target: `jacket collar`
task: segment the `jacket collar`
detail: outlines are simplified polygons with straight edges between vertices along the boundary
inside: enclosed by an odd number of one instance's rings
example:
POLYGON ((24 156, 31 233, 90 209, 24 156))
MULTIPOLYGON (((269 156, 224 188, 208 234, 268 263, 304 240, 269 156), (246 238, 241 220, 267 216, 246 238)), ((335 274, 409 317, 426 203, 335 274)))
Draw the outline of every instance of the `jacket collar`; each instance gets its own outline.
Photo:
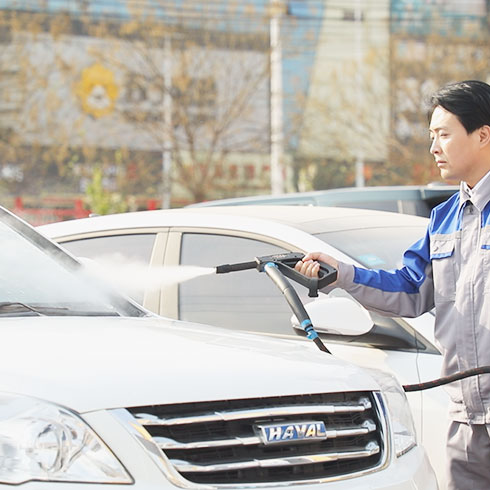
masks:
POLYGON ((462 207, 467 201, 471 201, 476 208, 481 212, 482 212, 486 205, 490 200, 490 172, 487 172, 483 178, 477 183, 475 187, 471 189, 466 182, 461 181, 459 194, 460 196, 460 207, 462 207))

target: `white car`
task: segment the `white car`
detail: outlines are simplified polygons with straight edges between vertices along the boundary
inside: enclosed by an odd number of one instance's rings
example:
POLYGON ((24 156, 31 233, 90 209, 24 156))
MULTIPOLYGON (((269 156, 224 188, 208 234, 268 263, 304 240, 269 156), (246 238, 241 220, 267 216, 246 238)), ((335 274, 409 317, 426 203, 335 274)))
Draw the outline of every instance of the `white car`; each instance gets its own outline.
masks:
POLYGON ((364 370, 296 342, 274 339, 158 317, 117 293, 91 274, 73 257, 0 206, 0 299, 0 488, 33 490, 124 489, 290 488, 293 483, 312 490, 366 488, 392 490, 437 489, 436 479, 422 447, 418 445, 408 403, 396 379, 380 372, 364 370))
MULTIPOLYGON (((125 288, 148 309, 171 318, 212 324, 235 330, 253 331, 272 336, 295 338, 297 342, 306 342, 303 330, 291 326, 291 310, 280 291, 265 274, 250 270, 226 274, 214 274, 217 265, 250 261, 257 257, 287 252, 323 251, 341 260, 366 266, 390 268, 400 265, 403 251, 423 235, 428 222, 426 218, 371 210, 294 206, 235 206, 215 208, 193 208, 129 213, 56 223, 39 227, 40 231, 60 243, 75 255, 96 260, 101 273, 125 288), (188 266, 179 271, 176 266, 188 266)), ((327 296, 320 293, 321 303, 315 303, 315 319, 323 319, 315 326, 329 350, 338 357, 368 367, 383 369, 394 374, 403 386, 435 379, 440 376, 441 356, 433 337, 434 314, 428 313, 416 319, 387 318, 373 313, 367 329, 359 314, 359 305, 342 291, 335 290, 327 296)), ((419 438, 425 447, 441 486, 445 488, 444 467, 448 398, 442 387, 408 394, 419 438)), ((304 303, 313 302, 303 286, 296 286, 304 303)))

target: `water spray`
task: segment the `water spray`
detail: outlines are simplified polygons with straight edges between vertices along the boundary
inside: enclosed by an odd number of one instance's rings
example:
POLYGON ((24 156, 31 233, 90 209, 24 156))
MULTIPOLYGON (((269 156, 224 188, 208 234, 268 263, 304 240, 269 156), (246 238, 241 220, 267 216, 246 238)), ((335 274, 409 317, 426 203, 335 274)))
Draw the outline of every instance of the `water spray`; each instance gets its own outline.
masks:
POLYGON ((95 260, 81 257, 81 261, 92 275, 129 295, 136 295, 144 291, 156 291, 164 287, 170 286, 203 276, 210 275, 215 273, 215 268, 186 265, 164 266, 149 266, 147 263, 135 261, 129 262, 123 256, 116 254, 111 255, 101 256, 95 260))

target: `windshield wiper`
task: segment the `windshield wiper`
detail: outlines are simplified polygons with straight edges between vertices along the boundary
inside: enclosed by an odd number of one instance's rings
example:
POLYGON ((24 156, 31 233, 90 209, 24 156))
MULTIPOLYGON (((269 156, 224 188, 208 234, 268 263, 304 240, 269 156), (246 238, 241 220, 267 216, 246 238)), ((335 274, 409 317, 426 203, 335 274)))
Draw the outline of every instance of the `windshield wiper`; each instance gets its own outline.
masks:
POLYGON ((119 316, 118 312, 109 311, 75 310, 68 307, 43 306, 39 305, 31 305, 21 302, 0 302, 0 316, 23 316, 28 315, 51 316, 119 316))
POLYGON ((71 316, 93 316, 91 317, 102 316, 106 317, 108 316, 112 317, 117 316, 121 316, 118 312, 112 311, 103 311, 89 310, 85 311, 81 310, 68 310, 68 312, 66 313, 60 313, 60 315, 71 316))
POLYGON ((32 313, 36 314, 40 316, 45 316, 45 313, 43 313, 36 308, 24 303, 20 302, 0 302, 0 315, 6 315, 13 314, 15 315, 25 313, 31 314, 32 313))

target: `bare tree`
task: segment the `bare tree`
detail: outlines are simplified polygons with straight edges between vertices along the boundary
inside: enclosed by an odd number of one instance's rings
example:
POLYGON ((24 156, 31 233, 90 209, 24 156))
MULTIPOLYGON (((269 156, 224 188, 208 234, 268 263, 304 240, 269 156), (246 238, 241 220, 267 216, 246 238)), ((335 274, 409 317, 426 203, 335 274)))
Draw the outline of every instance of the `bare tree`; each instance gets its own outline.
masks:
POLYGON ((486 40, 450 35, 446 36, 433 35, 423 38, 409 38, 405 36, 393 37, 392 62, 392 87, 391 91, 392 119, 391 130, 394 142, 390 148, 390 160, 397 163, 399 168, 407 169, 411 180, 418 183, 424 183, 440 179, 438 171, 428 150, 430 142, 429 141, 427 111, 428 98, 432 92, 444 84, 455 81, 470 79, 488 80, 489 75, 487 59, 490 54, 490 49, 486 40))
MULTIPOLYGON (((165 32, 160 36, 145 36, 126 46, 124 60, 104 57, 106 63, 115 67, 127 81, 119 106, 120 117, 131 124, 136 132, 148 138, 149 145, 171 153, 173 187, 187 192, 191 201, 197 201, 248 186, 246 177, 230 175, 230 163, 240 161, 241 156, 268 155, 268 51, 265 39, 231 33, 219 33, 200 30, 192 32, 165 32)), ((257 185, 250 181, 248 185, 257 185)))
POLYGON ((427 98, 434 90, 448 82, 466 79, 476 79, 487 80, 489 75, 487 61, 490 51, 486 40, 471 39, 455 35, 433 35, 422 37, 404 36, 392 34, 390 40, 390 49, 385 56, 374 50, 366 50, 363 60, 363 76, 360 80, 355 74, 359 67, 357 61, 346 62, 328 73, 328 85, 324 87, 325 93, 309 95, 309 103, 315 110, 307 111, 301 120, 303 145, 295 161, 301 165, 299 180, 304 189, 319 189, 354 185, 356 150, 360 144, 365 158, 365 177, 367 185, 390 185, 423 184, 440 180, 440 175, 428 150, 429 146, 427 110, 427 98), (305 142, 309 142, 311 148, 304 148, 305 142))
MULTIPOLYGON (((268 183, 264 177, 269 154, 268 79, 269 75, 267 30, 259 30, 255 33, 231 32, 203 22, 191 27, 174 22, 173 26, 156 17, 142 16, 137 12, 129 19, 100 19, 96 22, 82 11, 77 18, 65 14, 51 15, 29 15, 24 12, 2 12, 2 24, 8 33, 0 59, 3 84, 14 87, 12 118, 7 118, 4 110, 0 119, 2 130, 0 144, 11 156, 12 166, 19 170, 18 192, 23 189, 33 193, 53 187, 57 178, 63 188, 82 189, 91 182, 94 168, 102 168, 105 183, 111 190, 160 197, 169 175, 162 175, 162 154, 171 151, 173 191, 183 200, 193 201, 216 197, 235 188, 258 187, 268 183)), ((4 108, 9 100, 4 90, 2 96, 4 108)))

